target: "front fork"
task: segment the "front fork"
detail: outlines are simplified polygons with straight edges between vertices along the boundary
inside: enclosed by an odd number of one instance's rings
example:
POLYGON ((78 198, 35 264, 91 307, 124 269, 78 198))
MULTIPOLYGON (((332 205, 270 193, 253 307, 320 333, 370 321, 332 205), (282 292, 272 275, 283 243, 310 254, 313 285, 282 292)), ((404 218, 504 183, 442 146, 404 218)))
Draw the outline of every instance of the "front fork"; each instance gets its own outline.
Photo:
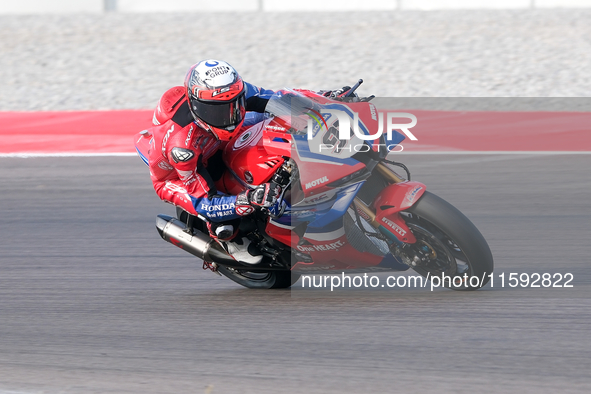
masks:
POLYGON ((407 181, 407 180, 400 176, 388 167, 382 162, 380 162, 375 168, 385 179, 393 184, 396 183, 401 183, 407 181))
POLYGON ((417 182, 408 181, 393 171, 383 163, 379 163, 375 168, 390 185, 376 197, 372 207, 364 203, 360 198, 355 197, 354 204, 357 213, 362 217, 373 227, 386 237, 392 253, 402 259, 404 263, 410 266, 414 266, 412 259, 407 256, 415 254, 410 252, 413 246, 417 241, 400 214, 403 209, 407 209, 415 203, 425 191, 425 186, 417 182))

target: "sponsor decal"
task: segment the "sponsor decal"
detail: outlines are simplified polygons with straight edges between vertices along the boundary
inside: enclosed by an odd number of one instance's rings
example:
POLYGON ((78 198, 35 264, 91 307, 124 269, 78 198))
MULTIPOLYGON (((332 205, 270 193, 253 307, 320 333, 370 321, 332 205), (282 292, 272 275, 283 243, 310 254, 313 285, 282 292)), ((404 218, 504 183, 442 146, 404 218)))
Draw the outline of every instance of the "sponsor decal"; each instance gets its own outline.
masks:
POLYGON ((234 149, 238 149, 245 145, 251 135, 251 133, 252 132, 248 131, 243 134, 235 141, 234 145, 234 149))
POLYGON ((229 91, 230 89, 230 87, 226 87, 216 90, 212 93, 212 97, 214 97, 218 95, 229 91))
POLYGON ((170 238, 171 243, 176 246, 182 249, 184 249, 182 244, 181 241, 178 240, 174 238, 170 238))
POLYGON ((326 176, 323 177, 318 179, 311 182, 306 183, 305 186, 306 189, 310 189, 311 188, 327 182, 328 182, 328 177, 326 176))
POLYGON ((202 203, 198 210, 203 213, 210 218, 222 218, 226 216, 232 216, 235 212, 235 203, 220 204, 212 205, 204 204, 202 203))
MULTIPOLYGON (((331 113, 326 113, 322 114, 312 109, 309 110, 313 113, 307 113, 310 118, 308 121, 308 132, 312 131, 314 137, 323 127, 327 130, 329 129, 327 122, 331 117, 331 113), (312 119, 315 123, 311 129, 310 126, 312 119)), ((312 139, 309 136, 308 139, 312 139)))
POLYGON ((242 205, 237 207, 236 208, 236 213, 241 216, 249 215, 250 214, 254 212, 254 208, 251 206, 242 205))
POLYGON ((208 78, 212 79, 218 76, 223 75, 224 75, 230 72, 230 67, 222 65, 223 66, 217 66, 212 68, 205 72, 205 74, 208 78))
POLYGON ((187 194, 187 189, 186 189, 183 187, 176 184, 170 182, 166 182, 165 190, 166 189, 167 189, 171 191, 173 193, 178 193, 187 194))
POLYGON ((213 205, 201 204, 201 210, 208 212, 211 212, 223 210, 228 210, 233 209, 235 208, 235 204, 231 203, 229 204, 223 204, 213 205))
MULTIPOLYGON (((336 266, 332 265, 328 265, 330 266, 312 266, 308 267, 306 266, 298 267, 297 270, 300 271, 312 271, 310 272, 317 271, 324 271, 333 269, 336 266)), ((367 267, 365 268, 370 268, 368 267, 367 267)))
POLYGON ((242 134, 235 142, 232 149, 236 150, 241 148, 249 143, 254 139, 257 134, 249 130, 242 134))
POLYGON ((167 132, 163 139, 162 146, 162 153, 165 157, 166 155, 166 145, 169 138, 171 134, 174 130, 174 125, 172 125, 170 129, 167 132))
POLYGON ((333 243, 328 244, 312 245, 299 245, 298 244, 297 249, 303 252, 319 252, 337 250, 341 247, 345 246, 345 243, 342 241, 338 241, 333 243))
POLYGON ((277 131, 286 131, 286 128, 278 126, 267 125, 266 128, 267 129, 277 131))
POLYGON ((188 146, 189 143, 194 129, 194 127, 192 124, 188 133, 188 135, 185 141, 185 146, 188 146))
POLYGON ((375 105, 374 105, 370 103, 369 105, 370 109, 371 116, 373 120, 377 120, 377 111, 375 105))
POLYGON ((209 67, 214 67, 218 65, 220 63, 217 61, 206 61, 205 65, 209 67))
POLYGON ((305 204, 308 204, 317 203, 324 200, 328 199, 330 197, 328 193, 324 193, 314 197, 309 198, 305 200, 304 201, 305 204))
POLYGON ((368 221, 371 221, 372 219, 366 212, 361 209, 357 208, 356 209, 357 213, 364 219, 368 221))
POLYGON ((191 160, 194 156, 195 156, 193 151, 191 150, 182 148, 174 147, 171 152, 171 155, 175 163, 184 162, 191 160))
POLYGON ((164 161, 160 161, 158 164, 158 167, 164 170, 169 171, 173 170, 173 167, 168 163, 164 161))
POLYGON ((418 186, 406 194, 405 200, 406 200, 408 204, 412 205, 417 195, 423 188, 424 187, 418 186))
POLYGON ((297 217, 302 216, 306 216, 314 214, 316 212, 313 210, 294 210, 290 211, 286 211, 283 215, 297 217))
POLYGON ((382 217, 382 221, 395 231, 395 232, 404 237, 406 235, 407 231, 406 231, 394 222, 384 217, 383 219, 382 217))

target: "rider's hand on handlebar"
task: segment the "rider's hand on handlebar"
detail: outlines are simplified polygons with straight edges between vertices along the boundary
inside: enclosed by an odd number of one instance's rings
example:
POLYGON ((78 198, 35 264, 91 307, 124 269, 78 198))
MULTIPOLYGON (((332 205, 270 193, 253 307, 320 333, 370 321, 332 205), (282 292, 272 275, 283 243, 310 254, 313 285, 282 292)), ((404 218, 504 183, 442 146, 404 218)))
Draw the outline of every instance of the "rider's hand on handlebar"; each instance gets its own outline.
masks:
POLYGON ((274 183, 266 183, 256 187, 255 189, 250 191, 249 198, 251 204, 258 207, 262 207, 267 208, 271 207, 277 203, 277 199, 281 192, 281 188, 278 184, 274 183))
POLYGON ((255 208, 269 208, 276 204, 278 196, 281 194, 281 187, 275 183, 266 183, 256 187, 256 188, 244 191, 237 195, 236 206, 236 213, 242 216, 247 215, 253 212, 255 208))
POLYGON ((359 96, 355 93, 350 97, 344 97, 351 88, 352 87, 346 86, 345 86, 341 88, 336 90, 331 91, 327 91, 321 92, 323 96, 327 97, 334 100, 341 100, 348 99, 352 101, 356 101, 352 98, 356 98, 359 96))

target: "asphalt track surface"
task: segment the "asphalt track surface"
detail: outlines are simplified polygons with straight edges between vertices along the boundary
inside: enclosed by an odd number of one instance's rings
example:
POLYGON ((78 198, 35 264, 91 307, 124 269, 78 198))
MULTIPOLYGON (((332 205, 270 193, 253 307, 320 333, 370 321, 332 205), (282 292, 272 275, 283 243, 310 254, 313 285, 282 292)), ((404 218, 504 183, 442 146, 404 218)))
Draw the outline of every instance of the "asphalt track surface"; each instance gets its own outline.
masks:
POLYGON ((590 155, 409 155, 402 157, 412 170, 414 179, 424 181, 430 190, 453 203, 473 220, 487 239, 495 257, 496 273, 572 273, 574 288, 514 288, 488 287, 476 292, 399 288, 356 296, 353 292, 292 297, 291 290, 259 291, 245 289, 224 278, 201 270, 199 261, 159 239, 153 224, 156 213, 172 213, 173 207, 159 201, 152 189, 146 168, 136 157, 0 159, 0 393, 265 393, 508 392, 565 393, 590 391, 591 280, 588 248, 591 234, 590 155))

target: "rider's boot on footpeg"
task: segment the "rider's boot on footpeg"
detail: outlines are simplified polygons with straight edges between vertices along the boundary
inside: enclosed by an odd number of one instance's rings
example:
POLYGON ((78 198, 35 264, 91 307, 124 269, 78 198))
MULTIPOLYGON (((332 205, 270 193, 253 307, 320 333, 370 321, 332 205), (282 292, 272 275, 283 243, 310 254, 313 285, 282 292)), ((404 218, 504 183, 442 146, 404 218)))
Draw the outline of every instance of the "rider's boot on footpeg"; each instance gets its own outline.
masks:
POLYGON ((249 239, 245 237, 241 238, 236 238, 231 241, 225 241, 221 242, 221 243, 229 254, 235 259, 242 262, 249 264, 259 264, 262 260, 263 256, 256 253, 259 253, 249 239))
POLYGON ((215 225, 207 224, 210 232, 214 232, 217 239, 229 255, 230 254, 235 260, 250 264, 257 264, 261 262, 263 257, 247 237, 236 237, 237 231, 234 231, 234 225, 225 223, 227 224, 221 224, 215 225))

